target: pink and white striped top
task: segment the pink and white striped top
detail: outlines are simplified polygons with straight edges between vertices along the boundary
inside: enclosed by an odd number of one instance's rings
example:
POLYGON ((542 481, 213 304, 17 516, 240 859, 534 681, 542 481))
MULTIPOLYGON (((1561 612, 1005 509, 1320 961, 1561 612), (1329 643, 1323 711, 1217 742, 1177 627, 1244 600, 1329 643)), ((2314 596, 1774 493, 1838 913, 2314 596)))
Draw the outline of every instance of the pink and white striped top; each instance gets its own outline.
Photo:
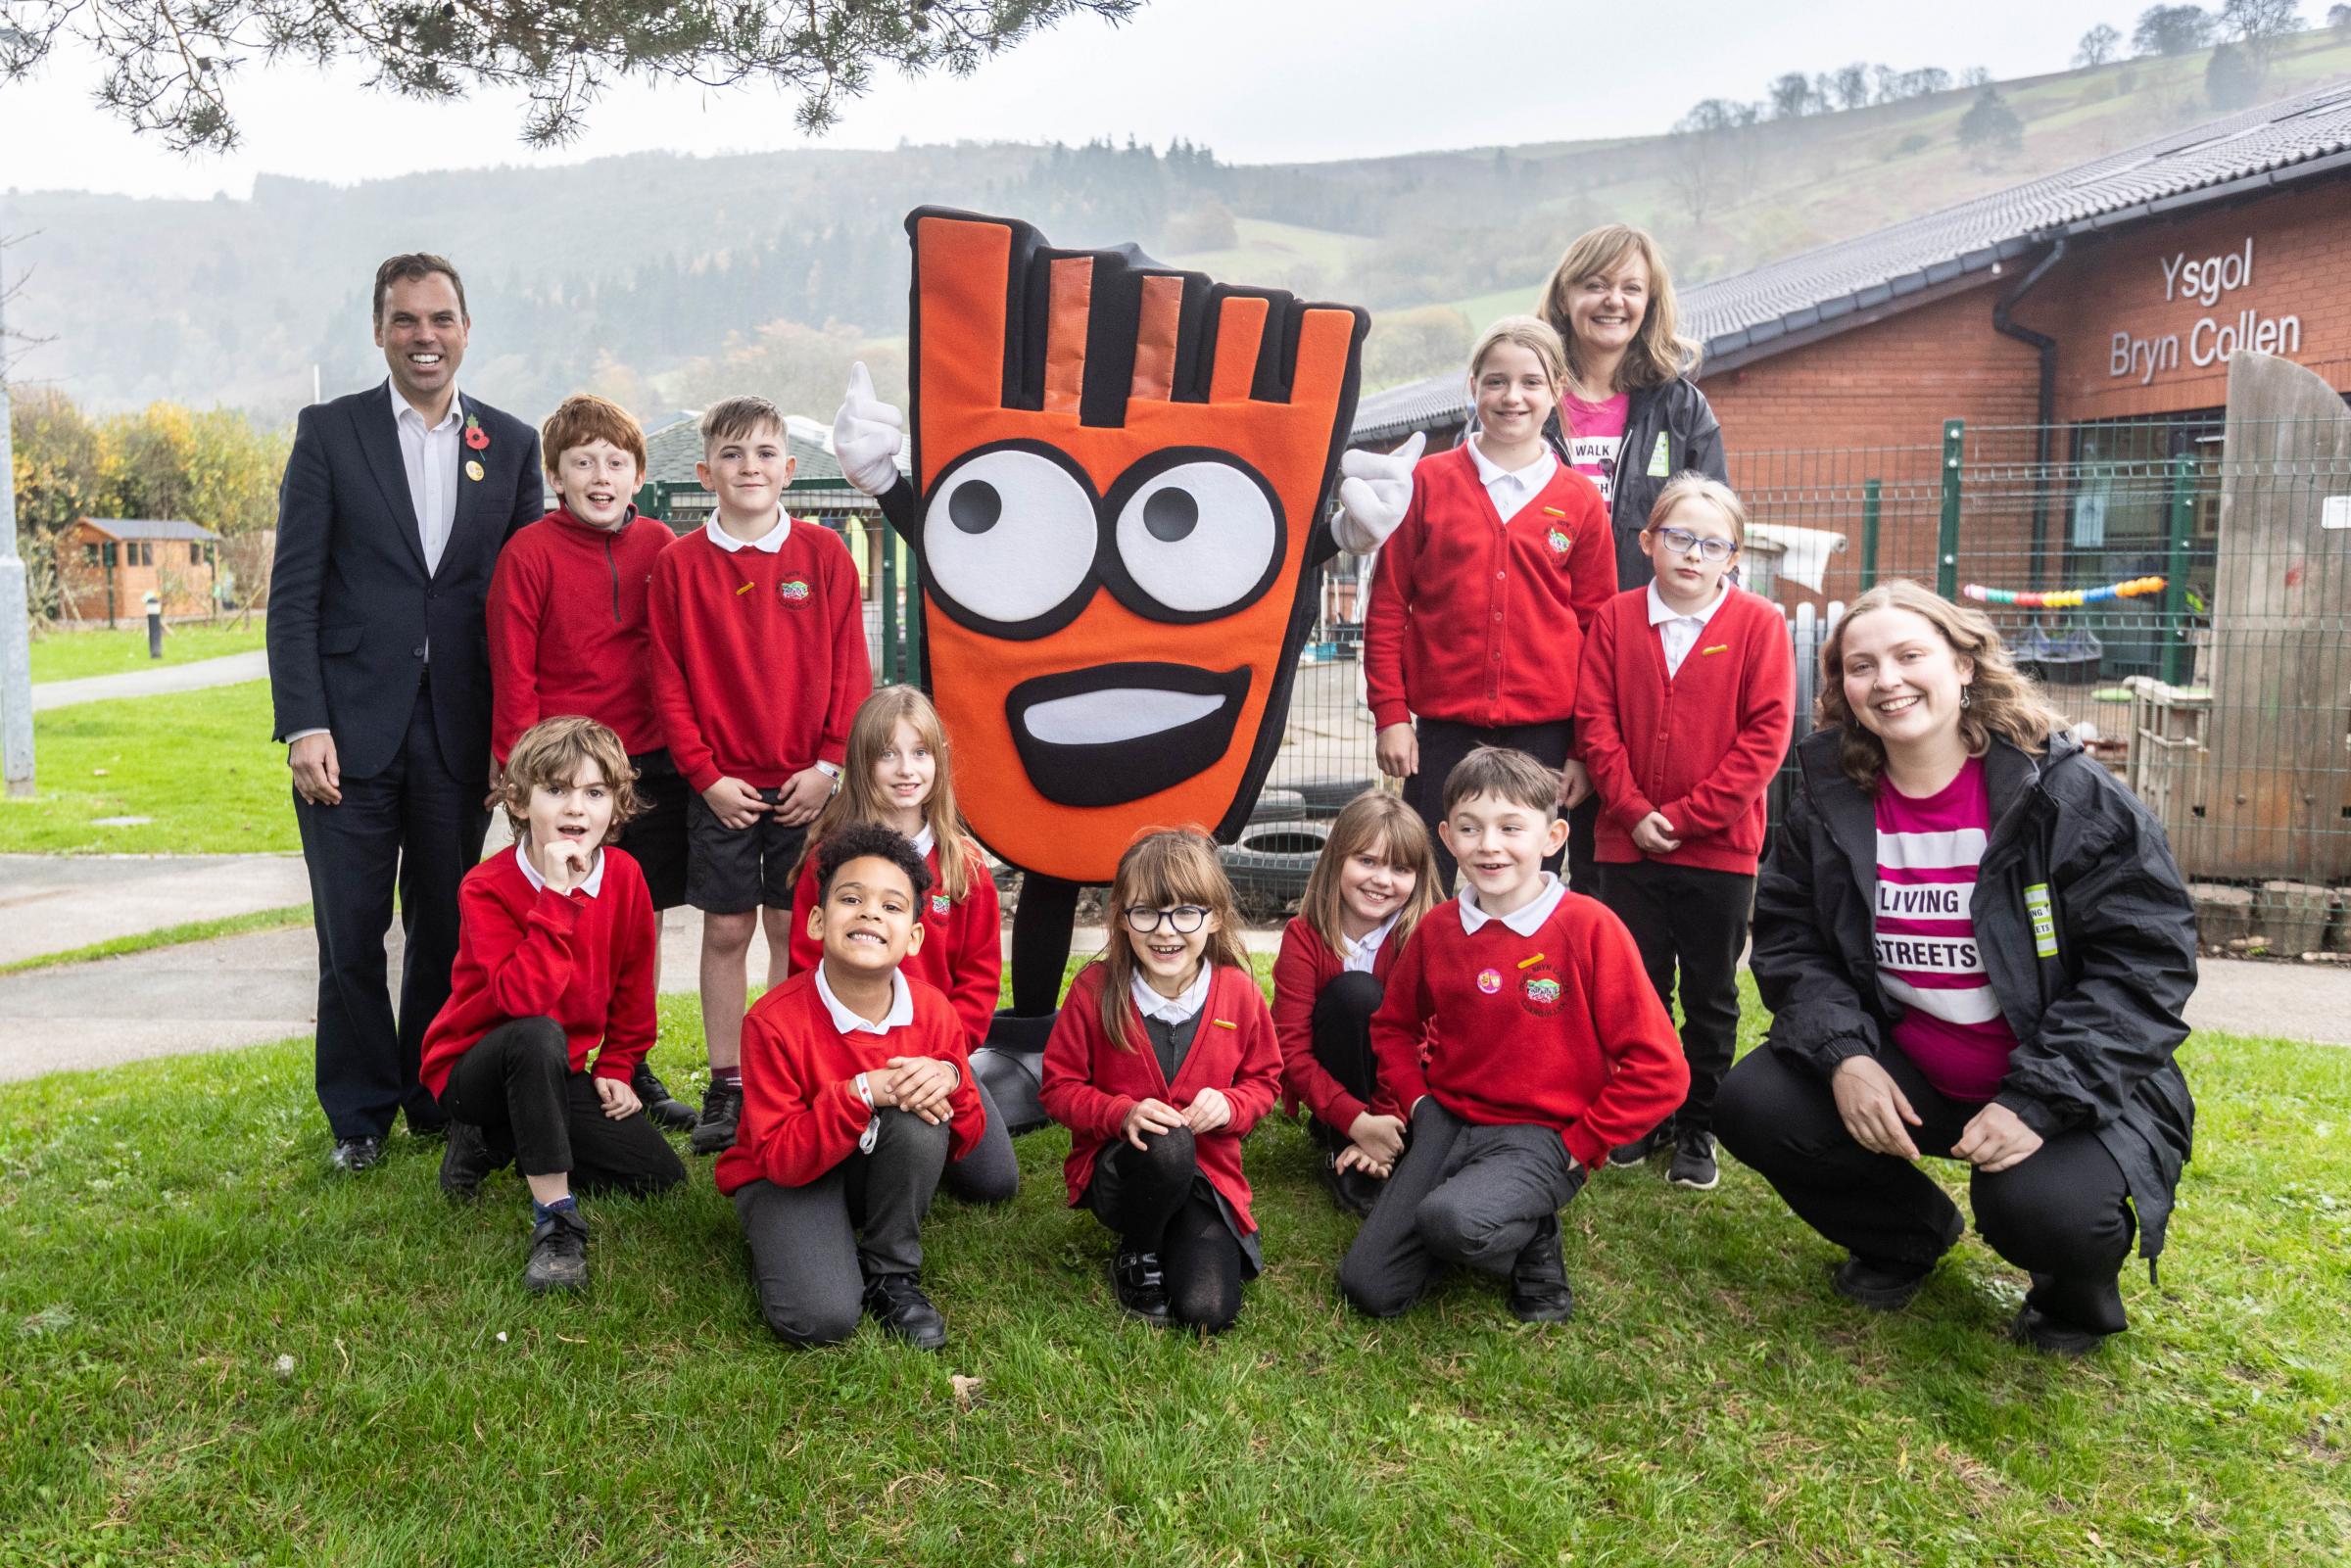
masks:
POLYGON ((1975 939, 1970 903, 1990 826, 1990 802, 1982 760, 1970 757, 1952 783, 1929 798, 1904 797, 1883 779, 1875 799, 1877 880, 1873 927, 1879 984, 1884 998, 1901 1011, 1892 1030, 1895 1041, 1938 1091, 1956 1101, 1984 1103, 1997 1094, 2017 1039, 2001 1015, 1975 939))

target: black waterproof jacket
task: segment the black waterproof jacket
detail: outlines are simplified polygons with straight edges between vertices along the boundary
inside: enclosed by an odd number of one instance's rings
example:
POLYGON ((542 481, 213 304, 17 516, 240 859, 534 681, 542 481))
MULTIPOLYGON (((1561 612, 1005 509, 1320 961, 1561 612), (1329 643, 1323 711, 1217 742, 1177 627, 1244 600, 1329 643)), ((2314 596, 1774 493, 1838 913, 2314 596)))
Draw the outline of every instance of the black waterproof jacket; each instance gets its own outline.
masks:
MULTIPOLYGON (((1619 590, 1644 587, 1655 574, 1637 540, 1659 492, 1670 477, 1692 470, 1727 484, 1727 471, 1719 426, 1705 397, 1692 381, 1678 377, 1659 386, 1633 390, 1628 400, 1625 430, 1612 479, 1611 511, 1619 590), (1658 451, 1660 434, 1664 439, 1664 451, 1658 451)), ((1559 416, 1555 412, 1545 432, 1562 462, 1567 451, 1559 416)))
MULTIPOLYGON (((2044 1137, 2075 1127, 2091 1129, 2123 1172, 2139 1223, 2141 1256, 2159 1254, 2181 1170, 2190 1155, 2194 1106, 2173 1053, 2188 1032, 2181 1012, 2196 981, 2194 910, 2158 822, 2068 734, 2057 736, 2041 757, 1997 740, 1985 760, 1991 823, 1970 908, 1990 983, 2018 1043, 1997 1100, 2044 1137)), ((1838 734, 1817 732, 1799 744, 1799 777, 1758 879, 1751 967, 1773 1020, 1767 1044, 1825 1077, 1848 1056, 1895 1051, 1888 1026, 1899 1011, 1879 992, 1873 941, 1876 867, 1874 801, 1838 767, 1838 734)))

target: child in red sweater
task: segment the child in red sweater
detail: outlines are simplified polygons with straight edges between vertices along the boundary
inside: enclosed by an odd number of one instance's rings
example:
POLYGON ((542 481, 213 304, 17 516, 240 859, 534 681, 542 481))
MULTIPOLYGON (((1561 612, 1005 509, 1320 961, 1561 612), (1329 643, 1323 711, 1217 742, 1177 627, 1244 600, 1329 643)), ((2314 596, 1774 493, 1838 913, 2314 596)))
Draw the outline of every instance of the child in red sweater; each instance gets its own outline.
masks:
POLYGON ((1566 828, 1557 815, 1558 775, 1524 753, 1481 746, 1447 778, 1440 828, 1466 878, 1461 897, 1429 912, 1402 953, 1371 1029, 1381 1074, 1374 1108, 1410 1121, 1408 1148, 1340 1268, 1341 1289, 1368 1316, 1393 1316, 1412 1307, 1449 1261, 1508 1276, 1510 1310, 1523 1322, 1564 1321, 1574 1299, 1564 1276, 1558 1211, 1582 1188, 1593 1161, 1654 1127, 1681 1101, 1689 1079, 1678 1044, 1624 926, 1594 899, 1569 892, 1541 863, 1562 843, 1566 828))
POLYGON ((856 570, 844 545, 820 523, 792 519, 781 503, 794 468, 781 412, 763 399, 739 396, 711 406, 700 421, 705 457, 696 471, 717 499, 714 517, 660 554, 651 586, 653 701, 665 743, 696 798, 689 802, 688 902, 704 912, 699 990, 711 1079, 691 1143, 696 1153, 714 1154, 732 1144, 743 1102, 740 1046, 750 938, 764 923, 771 987, 786 977, 792 878, 809 825, 837 785, 852 713, 872 687, 856 570))
MULTIPOLYGON (((817 967, 823 950, 809 920, 819 901, 817 863, 822 844, 847 826, 874 823, 905 836, 924 860, 934 881, 919 914, 925 939, 905 960, 906 973, 946 994, 967 1033, 967 1051, 983 1047, 999 999, 1002 958, 999 899, 983 851, 965 831, 956 805, 949 743, 937 712, 927 696, 914 687, 893 684, 877 689, 859 708, 850 725, 841 786, 813 823, 793 895, 790 962, 793 974, 817 967)), ((1018 1192, 1019 1170, 1009 1134, 983 1075, 975 1070, 975 1086, 985 1114, 986 1132, 969 1155, 950 1164, 942 1182, 950 1194, 970 1202, 1008 1203, 1018 1192)))
MULTIPOLYGON (((1407 796, 1433 831, 1441 816, 1442 787, 1453 766, 1481 743, 1521 749, 1561 774, 1560 802, 1571 809, 1568 865, 1574 885, 1589 891, 1592 831, 1588 782, 1574 757, 1573 715, 1577 661, 1586 626, 1617 588, 1607 510, 1591 481, 1559 462, 1543 436, 1565 373, 1565 353, 1556 330, 1536 317, 1514 316, 1496 321, 1478 343, 1468 370, 1477 433, 1462 446, 1421 459, 1412 471, 1410 499, 1378 557, 1365 628, 1365 674, 1382 773, 1407 781, 1407 796)), ((1399 486, 1356 485, 1343 491, 1349 510, 1377 532, 1399 486)), ((1457 863, 1440 845, 1438 860, 1446 891, 1453 886, 1457 863)))
MULTIPOLYGON (((652 706, 648 594, 655 559, 675 539, 664 523, 638 515, 632 502, 647 457, 638 422, 615 404, 592 394, 566 399, 542 428, 542 451, 556 504, 540 520, 518 531, 499 556, 487 602, 488 646, 493 679, 493 757, 502 769, 518 737, 546 717, 592 717, 616 733, 627 749, 640 812, 624 825, 622 841, 644 875, 655 914, 685 902, 688 787, 664 748, 652 706)), ((694 1125, 695 1111, 672 1096, 646 1060, 639 1062, 631 1086, 655 1122, 679 1131, 694 1125)))
POLYGON ((572 1188, 646 1193, 677 1185, 686 1174, 676 1155, 643 1114, 630 1079, 655 1035, 654 917, 643 877, 630 855, 604 842, 635 806, 625 749, 617 735, 591 719, 546 720, 521 736, 508 754, 502 784, 516 846, 478 865, 461 883, 459 943, 449 1000, 426 1028, 419 1078, 450 1119, 440 1181, 453 1201, 472 1201, 486 1176, 511 1160, 522 1172, 533 1203, 534 1230, 524 1284, 534 1292, 585 1288, 587 1232, 572 1188))
POLYGON ((1323 1149, 1322 1176, 1340 1210, 1367 1216, 1403 1147, 1404 1121, 1371 1109, 1377 1074, 1368 1029, 1399 953, 1436 897, 1437 878, 1428 832, 1415 812, 1394 795, 1369 790, 1349 803, 1332 822, 1320 855, 1307 881, 1299 915, 1286 926, 1273 972, 1272 1017, 1282 1057, 1285 1096, 1311 1111, 1310 1133, 1323 1149))
POLYGON ((1792 723, 1794 659, 1778 607, 1725 581, 1745 540, 1746 510, 1729 487, 1699 474, 1682 474, 1663 487, 1639 539, 1655 571, 1650 586, 1618 594, 1595 617, 1581 665, 1576 715, 1584 758, 1602 804, 1597 846, 1602 899, 1630 928, 1660 1001, 1670 1009, 1678 965, 1684 1052, 1692 1072, 1688 1098, 1667 1124, 1610 1154, 1614 1164, 1638 1164, 1660 1147, 1673 1150, 1667 1180, 1694 1190, 1711 1190, 1719 1178, 1711 1124, 1714 1094, 1732 1063, 1740 1009, 1737 982, 1765 832, 1765 792, 1788 752, 1792 723))
POLYGON ((1108 950, 1080 973, 1057 1018, 1043 1060, 1043 1105, 1073 1132, 1065 1172, 1071 1207, 1084 1205, 1121 1238, 1110 1274, 1119 1306, 1156 1324, 1179 1323, 1215 1334, 1237 1320, 1243 1282, 1263 1268, 1249 1187, 1242 1170, 1241 1139, 1277 1098, 1280 1061, 1272 1026, 1240 938, 1233 898, 1212 839, 1198 829, 1162 829, 1141 834, 1120 859, 1106 905, 1108 950))
POLYGON ((946 1162, 969 1155, 986 1128, 967 1064, 965 1030, 943 993, 904 974, 902 962, 925 943, 919 909, 931 886, 931 872, 905 838, 879 825, 857 823, 830 836, 816 852, 820 901, 807 920, 823 959, 763 995, 744 1022, 744 1099, 736 1143, 716 1162, 717 1186, 734 1199, 746 1238, 763 1314, 777 1337, 797 1348, 837 1344, 854 1331, 862 1308, 888 1332, 922 1350, 941 1349, 945 1322, 921 1287, 921 1228, 946 1162))

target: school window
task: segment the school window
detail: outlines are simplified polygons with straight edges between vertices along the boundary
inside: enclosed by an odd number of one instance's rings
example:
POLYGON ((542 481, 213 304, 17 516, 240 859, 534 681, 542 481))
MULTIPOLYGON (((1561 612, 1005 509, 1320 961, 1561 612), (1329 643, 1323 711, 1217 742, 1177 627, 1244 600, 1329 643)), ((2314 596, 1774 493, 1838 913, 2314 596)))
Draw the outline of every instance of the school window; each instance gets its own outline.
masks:
POLYGON ((139 554, 138 564, 142 566, 154 566, 154 547, 152 544, 143 543, 135 546, 139 554))
POLYGON ((192 542, 189 546, 189 560, 192 565, 201 565, 203 560, 201 545, 192 542))
POLYGON ((101 559, 100 546, 94 542, 84 542, 83 546, 83 558, 85 564, 99 564, 101 559))
POLYGON ((112 542, 108 542, 102 546, 102 556, 103 564, 109 567, 115 566, 118 562, 118 545, 112 542))

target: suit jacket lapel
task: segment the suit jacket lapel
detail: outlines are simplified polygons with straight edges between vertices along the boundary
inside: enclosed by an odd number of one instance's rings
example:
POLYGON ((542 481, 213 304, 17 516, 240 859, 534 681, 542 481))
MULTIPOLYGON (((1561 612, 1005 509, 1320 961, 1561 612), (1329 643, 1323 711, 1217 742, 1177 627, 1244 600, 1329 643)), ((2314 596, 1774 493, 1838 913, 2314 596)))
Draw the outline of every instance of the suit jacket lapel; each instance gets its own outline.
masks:
POLYGON ((354 423, 359 442, 396 526, 408 548, 420 574, 426 573, 417 505, 409 491, 394 415, 389 380, 381 385, 382 397, 362 397, 353 407, 354 423))
POLYGON ((497 459, 490 448, 478 451, 466 446, 462 436, 463 420, 475 412, 461 391, 458 395, 460 427, 456 471, 453 477, 456 499, 449 538, 445 544, 440 564, 442 570, 448 569, 461 543, 470 539, 487 486, 486 480, 478 482, 467 476, 466 464, 480 461, 486 476, 497 459))

